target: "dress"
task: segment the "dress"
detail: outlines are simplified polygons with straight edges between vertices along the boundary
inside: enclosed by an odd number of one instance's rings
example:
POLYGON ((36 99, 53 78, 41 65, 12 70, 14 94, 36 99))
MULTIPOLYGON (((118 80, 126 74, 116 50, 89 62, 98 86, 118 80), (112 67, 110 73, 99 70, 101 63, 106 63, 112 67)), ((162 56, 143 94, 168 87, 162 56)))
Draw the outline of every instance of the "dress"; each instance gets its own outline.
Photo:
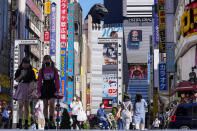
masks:
POLYGON ((136 102, 134 105, 134 114, 133 121, 134 119, 134 124, 145 124, 145 107, 147 107, 147 104, 145 100, 143 99, 141 99, 141 102, 136 102))

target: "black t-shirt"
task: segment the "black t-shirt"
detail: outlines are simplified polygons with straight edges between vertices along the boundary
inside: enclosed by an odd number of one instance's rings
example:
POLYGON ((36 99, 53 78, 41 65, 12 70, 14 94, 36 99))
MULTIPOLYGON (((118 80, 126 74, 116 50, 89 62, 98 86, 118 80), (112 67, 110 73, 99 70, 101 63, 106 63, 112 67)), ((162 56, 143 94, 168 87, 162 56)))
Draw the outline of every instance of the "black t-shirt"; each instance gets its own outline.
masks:
MULTIPOLYGON (((28 69, 27 74, 18 82, 28 83, 34 80, 35 80, 35 74, 33 70, 32 69, 28 69)), ((16 73, 15 74, 15 79, 19 77, 21 74, 22 69, 17 69, 16 73)))

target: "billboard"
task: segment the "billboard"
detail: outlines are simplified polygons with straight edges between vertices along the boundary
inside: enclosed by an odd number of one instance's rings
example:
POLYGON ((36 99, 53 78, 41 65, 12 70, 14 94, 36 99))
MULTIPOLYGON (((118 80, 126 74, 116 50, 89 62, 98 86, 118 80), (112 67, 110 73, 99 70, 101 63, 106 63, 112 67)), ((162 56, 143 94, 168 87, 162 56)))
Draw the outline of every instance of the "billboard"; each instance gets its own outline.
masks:
POLYGON ((167 68, 167 72, 175 72, 175 44, 173 43, 167 43, 166 46, 166 56, 167 68))
POLYGON ((162 91, 169 89, 166 87, 168 86, 167 83, 167 78, 166 67, 166 63, 160 63, 159 66, 159 90, 162 91))
POLYGON ((74 59, 74 4, 69 4, 68 7, 68 74, 69 76, 73 76, 74 72, 73 70, 74 68, 73 69, 74 59))
POLYGON ((129 79, 141 80, 146 79, 147 79, 148 75, 148 73, 147 64, 136 64, 130 63, 129 65, 128 63, 129 75, 129 79))
POLYGON ((101 37, 104 38, 112 38, 123 37, 123 27, 119 24, 111 24, 109 25, 104 25, 103 32, 101 37))
POLYGON ((51 35, 50 40, 51 44, 50 42, 50 55, 54 56, 56 53, 56 4, 53 3, 51 6, 51 32, 50 36, 51 35))
POLYGON ((61 6, 60 21, 60 45, 61 43, 60 47, 62 48, 66 48, 67 46, 67 0, 61 0, 61 6))
POLYGON ((138 42, 142 41, 142 30, 131 30, 130 35, 130 42, 138 42))
POLYGON ((117 74, 104 74, 103 77, 103 90, 102 97, 117 97, 117 74))
POLYGON ((117 65, 117 56, 118 50, 117 45, 118 47, 117 43, 106 43, 108 44, 103 44, 103 53, 104 61, 104 65, 117 65))

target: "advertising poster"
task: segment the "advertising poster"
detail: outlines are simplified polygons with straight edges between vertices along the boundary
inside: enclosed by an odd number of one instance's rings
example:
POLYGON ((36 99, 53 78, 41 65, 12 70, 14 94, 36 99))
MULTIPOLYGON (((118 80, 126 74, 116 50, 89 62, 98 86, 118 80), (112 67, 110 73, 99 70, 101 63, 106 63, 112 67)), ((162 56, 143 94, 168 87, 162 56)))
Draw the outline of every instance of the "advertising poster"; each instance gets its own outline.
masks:
POLYGON ((50 36, 51 35, 50 40, 51 44, 50 42, 50 55, 54 56, 56 53, 56 6, 57 5, 53 4, 51 6, 51 32, 50 36))
POLYGON ((74 57, 74 4, 69 4, 68 7, 68 74, 69 76, 73 76, 74 72, 73 70, 74 68, 73 69, 74 57))
POLYGON ((162 91, 169 89, 166 87, 168 86, 167 83, 167 78, 166 67, 166 63, 160 63, 159 66, 159 90, 162 91))
POLYGON ((167 68, 167 72, 175 72, 175 44, 173 43, 167 43, 166 46, 166 58, 167 68))
POLYGON ((104 65, 117 65, 117 51, 118 53, 117 43, 111 43, 113 44, 109 43, 106 43, 108 44, 104 44, 103 47, 103 53, 104 61, 104 65))
POLYGON ((136 43, 134 42, 138 42, 142 41, 142 30, 131 30, 130 35, 130 41, 136 43))
POLYGON ((129 79, 144 80, 142 79, 146 80, 148 76, 148 73, 147 64, 128 64, 129 74, 129 79))
POLYGON ((104 25, 102 36, 102 38, 112 38, 123 37, 123 27, 119 24, 112 24, 108 25, 104 25))
POLYGON ((45 43, 49 43, 50 41, 50 31, 44 31, 44 41, 45 43))
POLYGON ((117 97, 117 74, 104 74, 103 77, 103 88, 104 86, 103 91, 103 96, 101 97, 117 97))
POLYGON ((50 13, 50 9, 51 3, 52 2, 48 1, 46 2, 45 3, 44 10, 44 14, 49 15, 50 13))

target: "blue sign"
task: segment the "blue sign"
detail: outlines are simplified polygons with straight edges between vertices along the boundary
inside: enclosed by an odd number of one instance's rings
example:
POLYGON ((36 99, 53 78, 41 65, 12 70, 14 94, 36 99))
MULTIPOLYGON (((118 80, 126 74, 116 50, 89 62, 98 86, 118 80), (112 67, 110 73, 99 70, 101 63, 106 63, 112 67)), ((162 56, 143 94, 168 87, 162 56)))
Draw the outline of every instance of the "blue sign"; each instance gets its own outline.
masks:
POLYGON ((171 43, 166 43, 166 56, 167 68, 167 72, 175 72, 175 44, 171 43))
POLYGON ((61 82, 60 91, 63 95, 65 100, 65 101, 63 102, 67 102, 66 101, 65 97, 66 99, 66 48, 61 48, 61 53, 60 51, 61 55, 61 76, 60 74, 61 78, 59 79, 61 79, 60 84, 61 82))
POLYGON ((74 72, 73 70, 74 68, 73 69, 74 59, 74 4, 69 4, 68 7, 68 74, 69 76, 73 76, 74 72))
POLYGON ((56 53, 56 4, 51 4, 51 26, 50 41, 50 55, 54 56, 56 53))
POLYGON ((159 43, 159 18, 158 13, 155 13, 155 42, 158 43, 159 43))
POLYGON ((162 91, 169 89, 168 88, 167 79, 166 64, 167 63, 160 63, 159 66, 159 90, 162 91))
POLYGON ((103 30, 102 38, 109 38, 113 37, 111 32, 114 31, 117 33, 117 37, 123 37, 123 27, 119 25, 121 24, 116 24, 118 25, 114 24, 110 25, 112 24, 108 25, 110 26, 114 26, 112 27, 104 27, 103 30))
MULTIPOLYGON (((73 82, 69 81, 68 84, 68 95, 67 104, 70 105, 72 101, 73 97, 73 82)), ((69 113, 70 111, 70 109, 68 108, 69 113)), ((69 106, 68 105, 68 107, 69 107, 69 106)))

